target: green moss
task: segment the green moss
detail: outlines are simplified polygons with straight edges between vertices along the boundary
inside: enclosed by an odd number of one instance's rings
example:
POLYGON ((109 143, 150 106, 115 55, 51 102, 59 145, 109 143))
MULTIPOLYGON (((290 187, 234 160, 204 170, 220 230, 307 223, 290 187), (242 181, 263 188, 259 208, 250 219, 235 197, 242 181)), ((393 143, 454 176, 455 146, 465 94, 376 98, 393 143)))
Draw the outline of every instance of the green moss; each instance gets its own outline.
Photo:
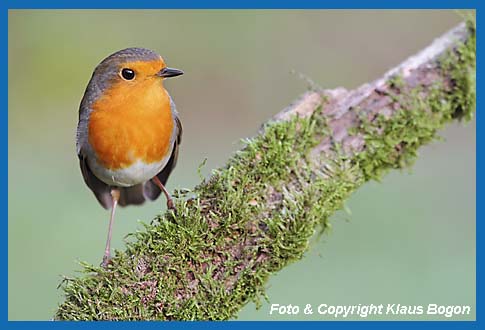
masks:
POLYGON ((356 155, 355 161, 364 172, 365 180, 373 179, 378 180, 390 169, 409 167, 417 157, 417 148, 437 138, 436 132, 452 119, 458 118, 467 121, 472 118, 475 108, 476 93, 475 62, 476 43, 475 38, 475 25, 473 21, 468 21, 467 25, 470 35, 466 42, 459 45, 455 50, 451 50, 442 56, 438 61, 442 76, 448 79, 434 82, 430 87, 419 86, 406 91, 406 82, 401 76, 397 75, 390 80, 389 86, 395 93, 389 95, 394 102, 393 107, 397 108, 391 119, 381 115, 371 121, 365 117, 361 118, 361 125, 359 129, 363 132, 366 146, 365 150, 356 155))
MULTIPOLYGON (((261 135, 246 142, 246 146, 229 161, 226 167, 215 171, 211 178, 190 191, 179 192, 176 203, 177 213, 169 212, 159 216, 141 230, 131 235, 125 251, 117 251, 109 268, 105 269, 84 264, 82 277, 67 280, 63 287, 67 299, 60 305, 55 318, 81 320, 106 319, 134 320, 169 319, 185 320, 200 319, 232 319, 248 301, 258 302, 265 297, 264 286, 270 275, 303 256, 315 231, 329 229, 328 218, 342 207, 348 196, 367 180, 378 179, 389 169, 409 166, 416 157, 418 147, 434 139, 437 130, 450 120, 457 117, 469 119, 473 113, 475 89, 471 72, 474 68, 474 45, 469 42, 440 60, 444 76, 451 75, 453 83, 450 88, 438 83, 423 97, 418 89, 403 92, 394 100, 399 107, 391 118, 379 116, 371 121, 362 118, 362 124, 350 133, 364 136, 367 149, 351 156, 343 155, 340 145, 334 145, 333 159, 310 159, 308 153, 329 131, 320 110, 308 118, 268 124, 261 135), (314 164, 326 164, 322 168, 314 164)), ((391 87, 395 89, 405 89, 405 82, 396 76, 391 87)))
POLYGON ((85 276, 68 282, 65 288, 67 299, 55 316, 60 319, 223 319, 234 317, 237 312, 249 299, 258 300, 264 293, 264 285, 270 273, 301 257, 316 226, 331 214, 352 189, 337 180, 320 181, 310 184, 312 172, 300 156, 315 145, 316 119, 291 121, 266 127, 265 135, 246 142, 246 147, 233 158, 224 169, 217 170, 210 179, 191 191, 196 197, 186 200, 181 198, 177 200, 177 214, 169 213, 159 217, 151 224, 145 224, 143 230, 133 234, 125 252, 117 251, 109 270, 85 265, 85 276), (292 178, 291 185, 300 191, 297 195, 289 192, 288 175, 292 178), (325 195, 336 196, 320 203, 325 195))
POLYGON ((450 91, 446 99, 450 104, 451 109, 453 109, 452 117, 467 120, 472 118, 476 100, 476 72, 475 68, 476 58, 476 23, 473 18, 466 21, 467 27, 470 32, 470 37, 466 43, 460 45, 455 52, 451 52, 441 60, 442 71, 449 72, 452 78, 452 83, 450 91))

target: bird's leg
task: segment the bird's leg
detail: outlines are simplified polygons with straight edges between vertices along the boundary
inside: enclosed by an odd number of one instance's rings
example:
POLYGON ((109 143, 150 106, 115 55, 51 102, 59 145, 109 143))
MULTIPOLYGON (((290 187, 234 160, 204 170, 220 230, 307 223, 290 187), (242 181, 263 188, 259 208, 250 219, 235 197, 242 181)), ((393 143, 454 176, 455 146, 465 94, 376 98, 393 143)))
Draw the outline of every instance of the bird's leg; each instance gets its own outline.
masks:
POLYGON ((108 234, 107 239, 105 251, 101 265, 103 267, 107 267, 110 261, 110 245, 112 234, 112 229, 114 221, 116 207, 118 203, 120 196, 120 191, 117 189, 113 188, 111 191, 112 201, 112 206, 109 224, 108 234))
POLYGON ((161 190, 165 195, 167 200, 167 208, 175 210, 175 208, 173 200, 170 194, 166 189, 157 176, 154 176, 152 180, 161 190))

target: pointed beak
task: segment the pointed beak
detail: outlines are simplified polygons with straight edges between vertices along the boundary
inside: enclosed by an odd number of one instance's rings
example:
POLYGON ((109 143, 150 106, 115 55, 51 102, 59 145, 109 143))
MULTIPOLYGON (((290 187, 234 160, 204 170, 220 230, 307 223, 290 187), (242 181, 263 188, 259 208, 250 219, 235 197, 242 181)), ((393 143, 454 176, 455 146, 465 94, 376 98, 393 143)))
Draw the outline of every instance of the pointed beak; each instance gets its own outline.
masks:
POLYGON ((177 70, 179 69, 165 67, 157 73, 157 76, 165 78, 173 77, 181 75, 184 73, 182 70, 177 70))

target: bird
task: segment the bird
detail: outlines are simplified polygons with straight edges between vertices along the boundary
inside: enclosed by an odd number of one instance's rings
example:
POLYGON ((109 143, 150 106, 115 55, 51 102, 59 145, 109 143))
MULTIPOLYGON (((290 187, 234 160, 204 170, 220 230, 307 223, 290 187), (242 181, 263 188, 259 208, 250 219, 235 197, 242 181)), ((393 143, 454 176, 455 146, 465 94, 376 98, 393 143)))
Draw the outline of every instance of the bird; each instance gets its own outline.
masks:
POLYGON ((95 68, 80 103, 76 139, 76 149, 83 180, 104 209, 111 209, 106 244, 101 266, 106 268, 111 262, 110 248, 113 225, 117 206, 140 205, 146 200, 156 200, 162 192, 166 197, 168 209, 175 209, 173 200, 165 185, 177 162, 182 135, 182 125, 173 100, 164 87, 164 79, 184 74, 182 70, 167 67, 165 60, 157 53, 147 48, 126 48, 110 55, 101 61, 95 68))

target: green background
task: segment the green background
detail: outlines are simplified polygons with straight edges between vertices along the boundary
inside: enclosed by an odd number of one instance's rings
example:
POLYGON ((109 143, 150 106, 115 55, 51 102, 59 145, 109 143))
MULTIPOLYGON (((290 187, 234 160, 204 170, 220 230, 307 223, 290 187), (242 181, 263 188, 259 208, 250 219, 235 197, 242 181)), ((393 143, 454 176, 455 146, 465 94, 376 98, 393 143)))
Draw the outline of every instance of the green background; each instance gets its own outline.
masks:
MULTIPOLYGON (((97 265, 101 260, 106 236, 108 212, 101 208, 82 180, 75 150, 75 134, 78 105, 95 64, 118 49, 135 46, 147 47, 159 52, 170 66, 184 70, 187 74, 166 84, 177 105, 185 129, 179 163, 168 184, 168 189, 192 187, 199 182, 197 168, 204 158, 209 159, 202 172, 207 176, 241 146, 239 139, 253 136, 263 122, 286 106, 307 88, 306 83, 291 71, 307 75, 324 88, 344 87, 353 88, 378 77, 458 23, 462 18, 454 11, 225 11, 172 11, 168 10, 146 11, 15 11, 9 13, 9 284, 9 320, 49 320, 62 298, 62 291, 56 288, 63 275, 74 276, 81 267, 76 263, 81 260, 97 265)), ((304 258, 271 277, 267 285, 268 300, 258 311, 252 302, 239 313, 240 320, 324 319, 318 314, 292 316, 269 315, 270 304, 381 304, 393 303, 426 305, 430 303, 472 306, 472 314, 454 319, 475 319, 475 123, 468 124, 453 124, 440 133, 446 140, 423 147, 412 173, 392 171, 381 183, 371 182, 354 194, 347 204, 353 214, 339 213, 333 217, 333 230, 312 243, 304 258)), ((113 247, 123 249, 125 235, 142 227, 137 220, 148 221, 166 205, 163 200, 119 210, 114 228, 113 247)), ((379 319, 417 319, 412 316, 379 317, 379 319)), ((423 316, 418 319, 437 319, 432 316, 423 316)))

